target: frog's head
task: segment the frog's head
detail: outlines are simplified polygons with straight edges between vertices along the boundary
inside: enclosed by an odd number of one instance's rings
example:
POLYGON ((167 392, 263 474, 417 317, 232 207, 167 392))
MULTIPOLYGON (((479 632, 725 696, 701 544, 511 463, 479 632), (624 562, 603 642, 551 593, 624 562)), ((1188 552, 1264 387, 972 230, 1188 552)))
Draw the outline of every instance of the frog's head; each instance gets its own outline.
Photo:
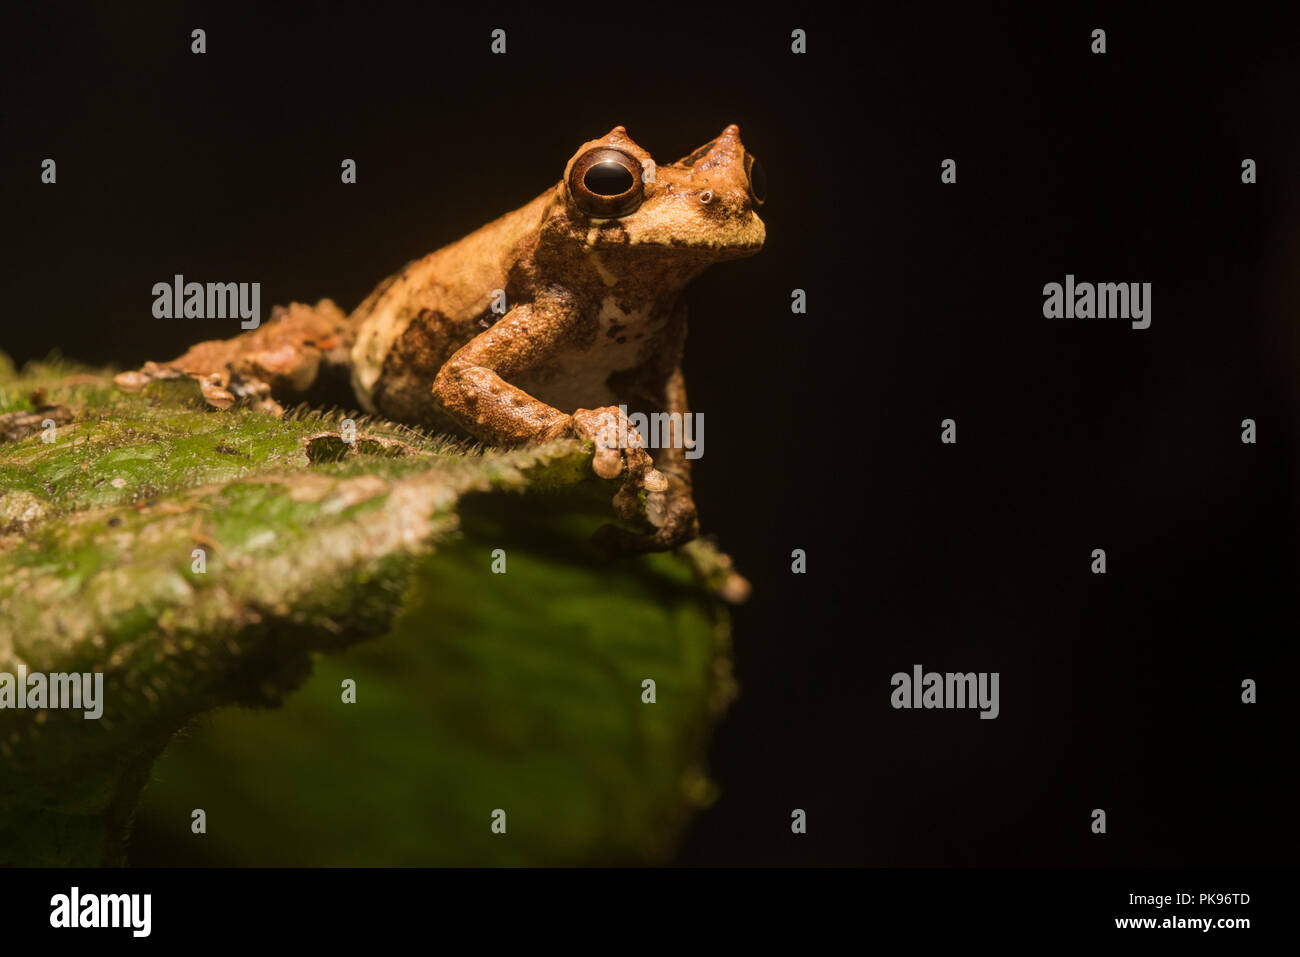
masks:
POLYGON ((619 126, 603 137, 585 143, 569 161, 557 193, 560 201, 551 208, 549 225, 593 248, 648 247, 678 251, 684 257, 706 262, 738 258, 756 253, 764 245, 765 227, 755 210, 764 202, 766 183, 761 165, 743 148, 738 127, 732 124, 710 142, 670 165, 659 165, 619 126))

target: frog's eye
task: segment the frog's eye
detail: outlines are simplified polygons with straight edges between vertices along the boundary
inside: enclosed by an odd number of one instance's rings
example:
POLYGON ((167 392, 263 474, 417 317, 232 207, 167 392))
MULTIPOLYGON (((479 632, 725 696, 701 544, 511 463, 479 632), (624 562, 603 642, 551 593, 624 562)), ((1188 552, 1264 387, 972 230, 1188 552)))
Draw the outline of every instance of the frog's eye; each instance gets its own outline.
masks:
POLYGON ((767 180, 765 171, 761 163, 751 155, 746 152, 745 157, 745 167, 751 199, 756 206, 761 206, 767 200, 767 180))
POLYGON ((595 148, 580 156, 573 164, 569 179, 570 192, 581 209, 589 215, 612 218, 627 215, 639 206, 643 198, 640 162, 628 154, 612 148, 595 148))

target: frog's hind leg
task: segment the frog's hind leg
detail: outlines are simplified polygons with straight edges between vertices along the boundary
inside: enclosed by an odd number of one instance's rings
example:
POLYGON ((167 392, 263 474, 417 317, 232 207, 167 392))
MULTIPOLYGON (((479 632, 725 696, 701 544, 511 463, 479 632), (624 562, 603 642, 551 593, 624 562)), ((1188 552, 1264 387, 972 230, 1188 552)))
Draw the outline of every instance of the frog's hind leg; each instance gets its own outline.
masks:
POLYGON ((121 373, 115 380, 121 390, 137 392, 153 380, 187 377, 196 378, 208 403, 224 410, 242 399, 276 415, 283 413, 283 403, 307 402, 318 405, 334 404, 350 408, 354 403, 350 383, 350 353, 356 333, 345 315, 331 300, 325 299, 313 306, 297 303, 273 309, 271 316, 256 329, 230 339, 200 342, 176 359, 166 362, 147 362, 140 370, 121 373))

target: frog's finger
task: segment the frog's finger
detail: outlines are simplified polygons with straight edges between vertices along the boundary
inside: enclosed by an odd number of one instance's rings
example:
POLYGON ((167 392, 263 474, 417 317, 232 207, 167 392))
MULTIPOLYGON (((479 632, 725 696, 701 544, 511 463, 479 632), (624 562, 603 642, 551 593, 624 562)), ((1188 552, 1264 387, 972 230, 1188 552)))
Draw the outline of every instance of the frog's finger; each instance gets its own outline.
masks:
POLYGON ((669 486, 668 480, 664 474, 657 469, 652 467, 646 472, 642 483, 648 492, 664 492, 668 490, 669 486))
POLYGON ((203 376, 194 376, 199 383, 202 394, 207 403, 221 410, 227 410, 233 406, 236 400, 236 396, 226 388, 221 376, 214 374, 203 376))
POLYGON ((653 471, 653 461, 648 453, 642 448, 628 447, 625 451, 629 481, 635 482, 639 486, 644 484, 644 480, 647 474, 653 471))
POLYGON ((623 471, 623 458, 618 449, 605 447, 597 444, 592 461, 592 468, 598 476, 606 479, 615 478, 623 471))
POLYGON ((129 393, 136 393, 141 391, 152 381, 152 377, 147 374, 137 370, 129 370, 118 374, 114 378, 114 382, 121 391, 129 393))

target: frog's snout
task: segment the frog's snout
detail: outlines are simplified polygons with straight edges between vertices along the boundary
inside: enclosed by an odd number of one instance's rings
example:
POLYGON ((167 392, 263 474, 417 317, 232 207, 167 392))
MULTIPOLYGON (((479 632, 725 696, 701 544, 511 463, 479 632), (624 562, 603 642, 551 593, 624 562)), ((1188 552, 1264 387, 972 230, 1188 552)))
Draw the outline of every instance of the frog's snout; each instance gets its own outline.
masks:
POLYGON ((721 190, 706 188, 697 195, 703 206, 713 206, 726 187, 734 187, 743 197, 745 207, 755 210, 764 204, 767 197, 766 173, 761 164, 743 145, 738 124, 728 125, 694 165, 693 172, 703 177, 711 184, 716 181, 721 190))

